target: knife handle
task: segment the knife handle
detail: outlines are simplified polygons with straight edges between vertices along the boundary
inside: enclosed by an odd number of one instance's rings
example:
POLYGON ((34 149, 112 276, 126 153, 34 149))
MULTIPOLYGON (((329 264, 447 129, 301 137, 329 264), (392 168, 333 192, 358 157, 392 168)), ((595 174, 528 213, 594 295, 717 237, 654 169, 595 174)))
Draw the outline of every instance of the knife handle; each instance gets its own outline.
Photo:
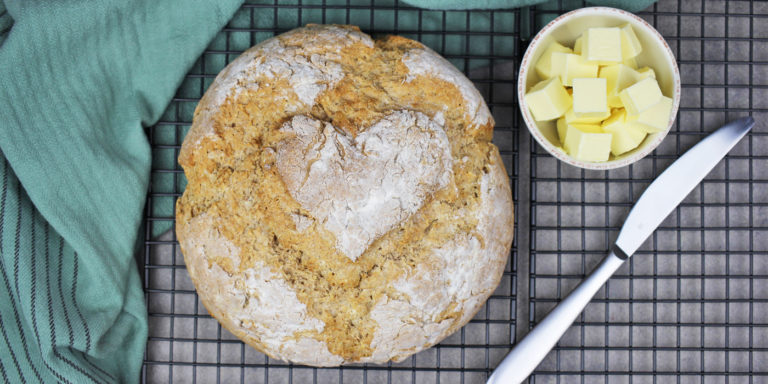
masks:
POLYGON ((532 330, 516 345, 495 370, 486 384, 507 384, 520 383, 531 374, 583 310, 597 292, 624 262, 626 258, 622 259, 612 251, 603 260, 597 268, 583 281, 561 302, 532 330))

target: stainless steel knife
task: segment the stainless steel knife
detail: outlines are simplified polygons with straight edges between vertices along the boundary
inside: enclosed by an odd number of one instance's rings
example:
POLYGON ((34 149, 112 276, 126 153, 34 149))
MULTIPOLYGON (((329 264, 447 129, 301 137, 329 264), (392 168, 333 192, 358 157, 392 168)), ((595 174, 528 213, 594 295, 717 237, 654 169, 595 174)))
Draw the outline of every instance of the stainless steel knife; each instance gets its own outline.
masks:
POLYGON ((660 224, 701 181, 715 166, 754 126, 754 118, 746 117, 732 121, 708 136, 689 150, 671 165, 649 185, 630 212, 611 251, 590 275, 550 312, 546 317, 517 344, 496 369, 488 380, 487 384, 513 384, 520 383, 531 374, 582 311, 596 293, 625 261, 632 255, 660 224))

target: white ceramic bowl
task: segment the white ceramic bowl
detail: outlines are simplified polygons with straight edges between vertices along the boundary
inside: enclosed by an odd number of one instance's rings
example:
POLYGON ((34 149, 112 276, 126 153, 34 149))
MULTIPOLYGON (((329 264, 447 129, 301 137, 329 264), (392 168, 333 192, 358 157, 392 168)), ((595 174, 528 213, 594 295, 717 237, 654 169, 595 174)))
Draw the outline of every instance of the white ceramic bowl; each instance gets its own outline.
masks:
POLYGON ((674 55, 663 37, 648 23, 634 14, 618 9, 606 7, 590 7, 575 10, 559 16, 544 27, 530 43, 523 58, 518 78, 518 99, 523 118, 530 132, 539 144, 555 157, 567 163, 581 168, 602 170, 616 168, 628 165, 644 157, 660 144, 673 124, 678 111, 681 89, 679 72, 674 55), (664 95, 673 99, 673 108, 668 127, 665 131, 651 134, 635 149, 617 157, 612 155, 607 162, 586 162, 570 156, 561 148, 556 129, 556 120, 540 122, 535 121, 525 101, 525 92, 542 79, 533 68, 540 56, 549 44, 555 41, 572 48, 575 39, 587 29, 593 27, 608 27, 617 26, 630 22, 644 50, 636 57, 638 67, 650 66, 654 70, 660 87, 664 95))

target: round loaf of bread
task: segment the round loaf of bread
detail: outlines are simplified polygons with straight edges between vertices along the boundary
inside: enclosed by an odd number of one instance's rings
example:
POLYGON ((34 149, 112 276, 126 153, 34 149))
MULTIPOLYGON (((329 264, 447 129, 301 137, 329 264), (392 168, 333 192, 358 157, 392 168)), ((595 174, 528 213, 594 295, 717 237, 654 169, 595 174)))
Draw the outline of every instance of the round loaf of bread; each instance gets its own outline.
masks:
POLYGON ((450 63, 418 42, 394 35, 375 41, 355 27, 311 25, 276 36, 246 51, 219 74, 197 106, 191 128, 178 156, 189 183, 176 206, 176 230, 189 274, 206 309, 229 331, 272 358, 314 366, 334 366, 348 363, 397 361, 435 344, 468 322, 498 285, 508 259, 513 233, 513 208, 508 178, 497 148, 490 142, 494 123, 486 104, 472 83, 450 63))

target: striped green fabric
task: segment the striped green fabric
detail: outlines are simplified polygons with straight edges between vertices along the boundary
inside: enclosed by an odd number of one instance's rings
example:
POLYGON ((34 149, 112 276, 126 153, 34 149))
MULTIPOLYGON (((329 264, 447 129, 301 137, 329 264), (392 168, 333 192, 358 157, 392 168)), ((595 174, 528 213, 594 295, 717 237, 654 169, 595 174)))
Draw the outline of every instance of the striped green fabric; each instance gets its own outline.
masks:
POLYGON ((13 24, 13 20, 10 15, 7 11, 2 1, 0 0, 0 46, 2 44, 10 30, 13 24))
POLYGON ((0 383, 137 383, 147 339, 146 305, 134 257, 149 178, 151 153, 143 127, 157 122, 183 77, 211 39, 231 17, 241 1, 167 0, 34 1, 6 0, 0 10, 0 131, 0 233, 0 383))
MULTIPOLYGON (((35 209, 7 162, 0 163, 0 252, 0 359, 0 376, 5 383, 38 382, 69 382, 74 383, 97 382, 115 382, 120 375, 117 365, 121 363, 97 352, 110 346, 97 345, 99 334, 86 319, 93 316, 94 307, 82 301, 93 295, 82 291, 90 288, 93 276, 88 276, 88 267, 83 265, 84 259, 78 255, 35 209)), ((132 350, 144 348, 140 335, 145 331, 139 323, 132 323, 115 341, 117 347, 132 350)), ((127 362, 130 370, 136 371, 138 367, 136 360, 127 362)))

